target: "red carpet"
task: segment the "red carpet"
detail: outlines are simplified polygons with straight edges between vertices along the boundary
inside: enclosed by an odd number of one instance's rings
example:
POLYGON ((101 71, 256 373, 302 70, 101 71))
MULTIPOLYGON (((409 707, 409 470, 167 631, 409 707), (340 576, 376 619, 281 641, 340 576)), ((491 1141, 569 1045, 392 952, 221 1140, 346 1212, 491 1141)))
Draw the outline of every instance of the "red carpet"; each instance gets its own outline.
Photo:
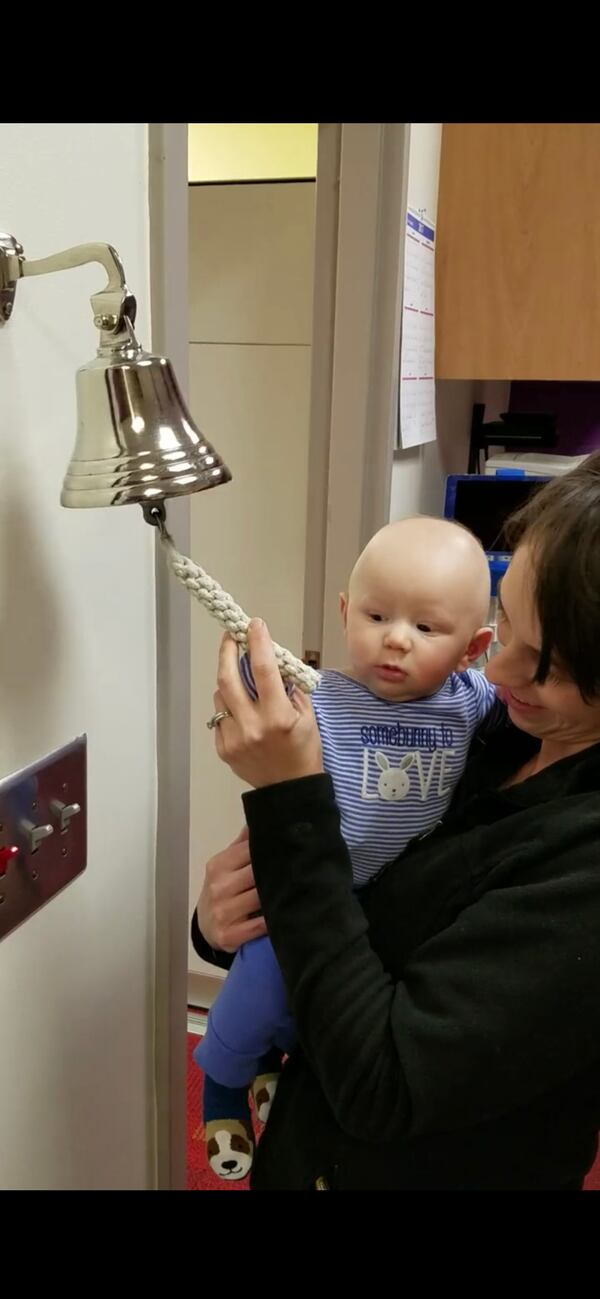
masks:
MULTIPOLYGON (((193 1191, 248 1190, 248 1179, 238 1182, 226 1182, 214 1175, 208 1165, 204 1143, 201 1135, 200 1120, 201 1072, 192 1059, 192 1053, 198 1040, 196 1036, 188 1033, 187 1117, 187 1146, 188 1156, 187 1189, 193 1191)), ((600 1191, 600 1154, 586 1181, 584 1189, 600 1191)))

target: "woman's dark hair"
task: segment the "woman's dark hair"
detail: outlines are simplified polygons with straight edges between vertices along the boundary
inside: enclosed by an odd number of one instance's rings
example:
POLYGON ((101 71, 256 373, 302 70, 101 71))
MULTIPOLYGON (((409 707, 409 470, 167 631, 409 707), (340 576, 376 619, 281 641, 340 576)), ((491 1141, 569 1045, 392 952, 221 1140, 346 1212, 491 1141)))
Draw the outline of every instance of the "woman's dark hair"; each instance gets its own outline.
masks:
POLYGON ((580 466, 566 475, 553 480, 543 487, 517 512, 509 519, 506 529, 508 544, 514 550, 524 543, 530 548, 533 566, 533 592, 541 628, 542 642, 536 681, 542 684, 548 676, 552 662, 557 662, 569 675, 587 701, 600 696, 600 453, 594 453, 580 466))

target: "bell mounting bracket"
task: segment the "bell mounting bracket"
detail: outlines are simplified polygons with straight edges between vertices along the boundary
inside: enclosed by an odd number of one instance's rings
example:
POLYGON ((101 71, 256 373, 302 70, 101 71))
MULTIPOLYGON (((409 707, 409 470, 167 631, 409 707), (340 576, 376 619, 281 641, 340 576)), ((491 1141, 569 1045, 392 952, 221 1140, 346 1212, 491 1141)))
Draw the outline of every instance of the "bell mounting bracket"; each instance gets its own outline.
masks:
POLYGON ((46 258, 30 261, 25 258, 22 245, 13 235, 0 232, 0 327, 8 322, 13 313, 18 281, 23 278, 69 269, 96 262, 101 263, 109 278, 103 289, 92 295, 91 301, 94 323, 101 332, 101 345, 131 346, 136 313, 136 300, 127 287, 123 265, 117 251, 109 244, 94 243, 75 246, 46 258))

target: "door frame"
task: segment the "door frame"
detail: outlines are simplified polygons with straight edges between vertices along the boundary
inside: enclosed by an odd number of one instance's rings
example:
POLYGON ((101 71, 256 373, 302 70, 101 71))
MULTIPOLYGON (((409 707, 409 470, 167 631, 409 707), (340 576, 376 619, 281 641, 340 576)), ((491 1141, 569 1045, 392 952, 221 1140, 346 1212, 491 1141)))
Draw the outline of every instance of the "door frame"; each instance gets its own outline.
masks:
POLYGON ((398 406, 398 386, 410 124, 398 123, 319 123, 311 392, 311 414, 304 625, 304 648, 320 651, 322 667, 341 666, 345 646, 338 611, 338 593, 345 588, 352 565, 369 538, 389 520, 393 455, 398 406))
MULTIPOLYGON (((190 600, 187 592, 172 580, 157 538, 155 564, 157 663, 157 812, 155 892, 155 963, 151 975, 154 988, 155 1182, 158 1190, 186 1190, 187 949, 188 945, 190 737, 190 600)), ((188 123, 155 123, 148 126, 151 330, 153 348, 171 359, 184 395, 188 389, 188 315, 182 305, 188 301, 188 123)), ((168 502, 168 524, 179 550, 189 554, 190 502, 186 496, 168 502)))

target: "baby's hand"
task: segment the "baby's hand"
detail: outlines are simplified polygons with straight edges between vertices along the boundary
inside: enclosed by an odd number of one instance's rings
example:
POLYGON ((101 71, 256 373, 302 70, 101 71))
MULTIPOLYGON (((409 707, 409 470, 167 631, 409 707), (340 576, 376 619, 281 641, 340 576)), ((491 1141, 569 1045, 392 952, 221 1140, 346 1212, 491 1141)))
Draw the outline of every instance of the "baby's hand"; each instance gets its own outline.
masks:
MULTIPOLYGON (((258 699, 258 694, 253 676, 249 654, 246 651, 242 656, 239 663, 240 673, 245 686, 251 698, 255 701, 258 699)), ((288 680, 283 682, 289 698, 291 696, 294 686, 292 682, 288 680)))

